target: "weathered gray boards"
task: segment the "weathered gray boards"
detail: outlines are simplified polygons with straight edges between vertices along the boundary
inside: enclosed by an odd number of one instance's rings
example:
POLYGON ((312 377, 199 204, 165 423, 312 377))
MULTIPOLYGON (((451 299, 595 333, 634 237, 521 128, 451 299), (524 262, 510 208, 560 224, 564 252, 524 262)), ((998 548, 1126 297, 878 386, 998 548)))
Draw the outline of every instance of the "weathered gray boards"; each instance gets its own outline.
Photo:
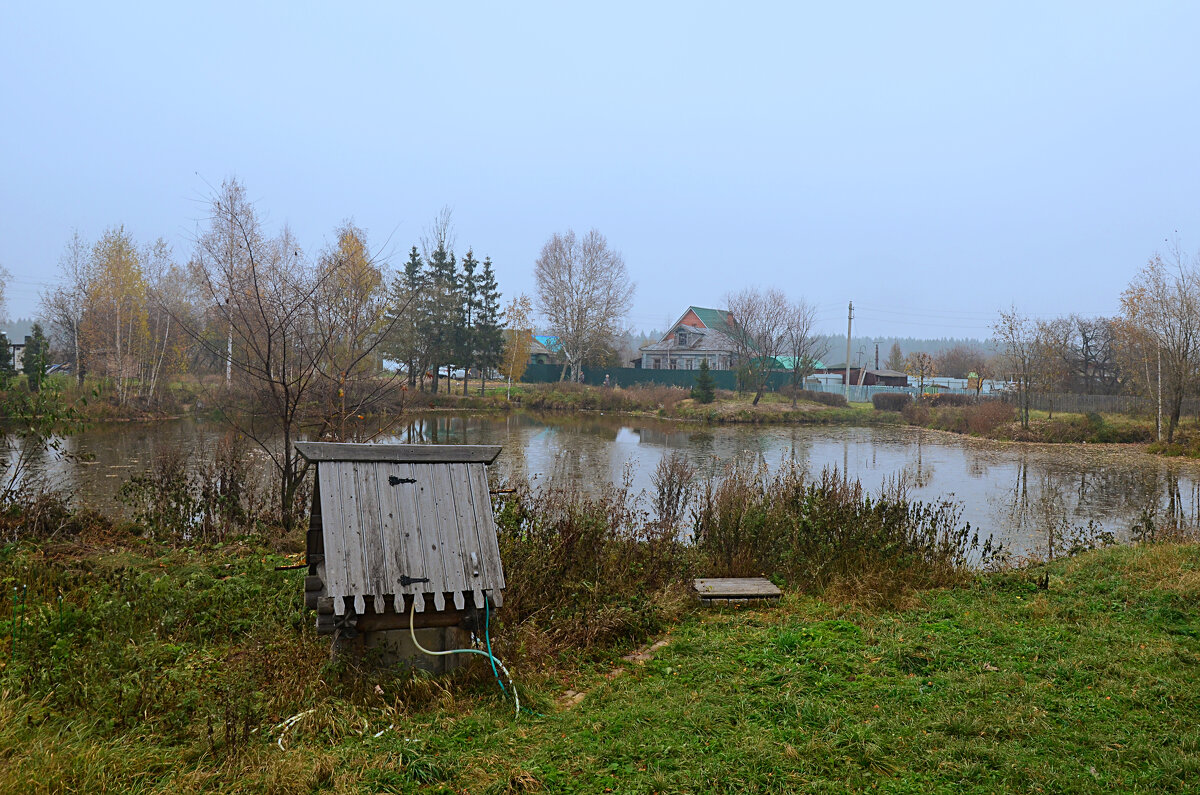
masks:
POLYGON ((766 578, 703 578, 694 580, 693 588, 703 604, 723 604, 737 602, 763 602, 780 600, 782 594, 781 590, 766 578))
POLYGON ((317 467, 308 541, 309 576, 306 582, 306 604, 318 611, 318 632, 328 633, 350 622, 361 631, 407 627, 410 609, 417 627, 456 625, 473 609, 483 609, 485 597, 496 607, 502 605, 503 573, 485 467, 499 455, 500 447, 480 446, 353 444, 305 442, 295 448, 317 467))

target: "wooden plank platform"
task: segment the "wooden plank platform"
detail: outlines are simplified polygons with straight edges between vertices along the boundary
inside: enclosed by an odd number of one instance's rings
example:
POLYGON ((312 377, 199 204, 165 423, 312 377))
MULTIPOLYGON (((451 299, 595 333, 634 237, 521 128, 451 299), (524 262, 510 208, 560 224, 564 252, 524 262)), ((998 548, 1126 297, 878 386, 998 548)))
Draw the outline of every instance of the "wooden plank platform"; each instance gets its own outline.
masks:
POLYGON ((694 589, 701 600, 710 603, 717 602, 778 600, 782 595, 780 589, 765 578, 701 578, 694 580, 694 589))

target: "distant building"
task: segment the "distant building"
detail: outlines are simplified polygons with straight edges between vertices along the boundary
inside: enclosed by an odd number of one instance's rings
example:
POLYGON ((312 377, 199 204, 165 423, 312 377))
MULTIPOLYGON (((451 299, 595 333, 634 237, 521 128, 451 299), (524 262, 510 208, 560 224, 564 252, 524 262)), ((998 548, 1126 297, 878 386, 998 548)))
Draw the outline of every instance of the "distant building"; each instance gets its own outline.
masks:
POLYGON ((561 362, 561 344, 556 336, 548 335, 532 335, 530 350, 530 364, 556 364, 561 362))
MULTIPOLYGON (((890 386, 905 387, 909 386, 908 375, 903 372, 887 369, 864 368, 860 365, 851 365, 849 369, 850 377, 850 384, 856 386, 890 386)), ((847 368, 845 364, 816 367, 815 375, 837 376, 837 383, 845 383, 847 368)))
POLYGON ((26 337, 26 342, 22 343, 13 342, 9 343, 5 346, 7 348, 3 353, 5 357, 5 362, 8 368, 15 372, 20 373, 24 373, 24 352, 29 339, 30 338, 26 337))
POLYGON ((692 306, 670 328, 666 334, 658 341, 639 348, 640 358, 635 360, 633 364, 644 369, 698 370, 702 361, 707 361, 709 368, 715 370, 732 370, 738 367, 738 354, 732 337, 738 333, 736 322, 728 311, 723 309, 710 309, 692 306))

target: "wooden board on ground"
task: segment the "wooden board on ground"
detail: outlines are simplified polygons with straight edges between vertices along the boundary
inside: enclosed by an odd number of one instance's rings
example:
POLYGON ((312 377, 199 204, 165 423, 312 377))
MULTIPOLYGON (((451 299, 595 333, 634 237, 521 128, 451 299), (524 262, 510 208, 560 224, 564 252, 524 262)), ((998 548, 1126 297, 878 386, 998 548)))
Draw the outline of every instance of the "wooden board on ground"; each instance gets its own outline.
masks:
POLYGON ((741 601, 778 600, 782 595, 780 589, 765 578, 702 578, 694 580, 694 588, 701 601, 712 603, 716 602, 741 601))

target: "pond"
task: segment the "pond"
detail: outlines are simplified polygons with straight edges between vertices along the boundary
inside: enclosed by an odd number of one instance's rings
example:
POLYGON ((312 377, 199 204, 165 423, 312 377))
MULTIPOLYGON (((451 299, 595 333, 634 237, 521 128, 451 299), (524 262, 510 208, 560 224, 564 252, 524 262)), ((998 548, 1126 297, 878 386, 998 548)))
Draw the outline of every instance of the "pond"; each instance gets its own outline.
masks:
MULTIPOLYGON (((962 517, 984 536, 991 534, 1017 555, 1045 551, 1050 529, 1095 525, 1124 539, 1146 512, 1169 512, 1194 525, 1200 503, 1200 468, 1188 461, 1166 460, 1116 445, 1037 445, 990 442, 927 430, 895 426, 706 426, 600 415, 549 416, 516 413, 418 416, 392 429, 392 442, 494 444, 504 447, 494 468, 502 478, 544 483, 548 477, 571 478, 587 490, 628 479, 635 491, 651 489, 651 476, 661 457, 679 450, 707 474, 737 457, 748 457, 773 469, 792 458, 814 473, 833 466, 877 492, 890 479, 903 478, 913 498, 928 501, 948 499, 962 506, 962 517)), ((118 423, 95 428, 66 441, 75 459, 46 462, 56 481, 82 504, 115 511, 117 489, 133 474, 145 468, 162 449, 209 449, 229 432, 222 423, 182 420, 151 423, 118 423)))

